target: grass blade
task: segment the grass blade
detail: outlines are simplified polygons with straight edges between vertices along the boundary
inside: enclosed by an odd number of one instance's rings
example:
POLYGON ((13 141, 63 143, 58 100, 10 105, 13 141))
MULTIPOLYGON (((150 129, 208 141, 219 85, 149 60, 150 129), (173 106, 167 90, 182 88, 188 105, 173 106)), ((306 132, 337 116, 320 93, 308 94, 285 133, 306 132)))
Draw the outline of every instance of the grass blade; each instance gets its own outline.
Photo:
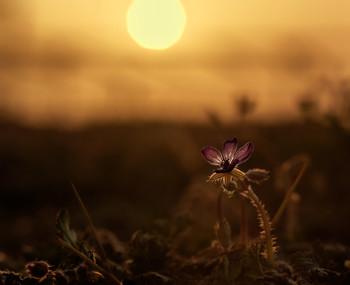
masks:
POLYGON ((115 276, 101 267, 75 248, 71 245, 65 241, 58 237, 57 238, 61 245, 68 249, 78 256, 82 259, 93 268, 98 271, 103 275, 105 276, 105 277, 111 284, 120 285, 121 283, 115 276))
POLYGON ((72 182, 71 181, 71 186, 79 205, 87 222, 92 235, 97 247, 96 249, 101 258, 102 263, 106 266, 107 270, 111 273, 110 265, 109 265, 107 257, 104 249, 98 238, 97 233, 92 221, 84 204, 76 188, 72 182))
POLYGON ((274 216, 271 223, 272 228, 276 228, 275 227, 279 221, 289 201, 291 196, 299 182, 305 171, 309 163, 309 161, 310 160, 306 159, 299 172, 298 175, 291 186, 288 190, 284 198, 284 199, 275 215, 274 216))

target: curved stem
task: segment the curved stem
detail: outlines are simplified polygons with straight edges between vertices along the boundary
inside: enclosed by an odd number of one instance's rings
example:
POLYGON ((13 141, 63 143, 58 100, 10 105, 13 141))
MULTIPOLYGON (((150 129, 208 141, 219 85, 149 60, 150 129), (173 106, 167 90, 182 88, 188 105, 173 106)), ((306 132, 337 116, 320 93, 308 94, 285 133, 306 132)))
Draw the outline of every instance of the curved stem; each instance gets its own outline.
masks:
POLYGON ((263 205, 250 186, 251 185, 248 186, 242 181, 243 184, 247 190, 246 191, 246 192, 239 193, 245 197, 250 199, 257 209, 261 217, 262 222, 265 233, 266 251, 268 263, 272 266, 274 266, 273 246, 272 241, 271 228, 271 224, 269 218, 263 205))
POLYGON ((248 197, 253 201, 257 208, 261 216, 265 232, 266 247, 267 257, 268 262, 272 267, 274 264, 273 249, 271 231, 271 227, 269 219, 263 206, 260 201, 251 188, 252 187, 248 187, 247 189, 248 193, 248 197))
POLYGON ((272 220, 271 226, 274 228, 279 221, 289 201, 291 196, 299 182, 304 173, 306 168, 308 164, 308 160, 306 160, 303 165, 298 174, 298 175, 292 185, 288 190, 283 201, 280 206, 278 210, 274 216, 272 220))

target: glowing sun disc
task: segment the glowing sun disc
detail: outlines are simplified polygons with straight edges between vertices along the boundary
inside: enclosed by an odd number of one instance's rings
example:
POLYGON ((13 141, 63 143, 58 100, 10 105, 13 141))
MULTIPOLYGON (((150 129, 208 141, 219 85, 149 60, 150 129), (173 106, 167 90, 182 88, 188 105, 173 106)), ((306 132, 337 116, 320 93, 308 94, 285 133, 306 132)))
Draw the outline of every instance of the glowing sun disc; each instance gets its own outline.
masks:
POLYGON ((127 23, 128 31, 131 36, 140 46, 151 49, 165 49, 169 47, 179 40, 183 32, 185 24, 186 18, 182 5, 178 0, 135 0, 130 7, 127 14, 127 23))

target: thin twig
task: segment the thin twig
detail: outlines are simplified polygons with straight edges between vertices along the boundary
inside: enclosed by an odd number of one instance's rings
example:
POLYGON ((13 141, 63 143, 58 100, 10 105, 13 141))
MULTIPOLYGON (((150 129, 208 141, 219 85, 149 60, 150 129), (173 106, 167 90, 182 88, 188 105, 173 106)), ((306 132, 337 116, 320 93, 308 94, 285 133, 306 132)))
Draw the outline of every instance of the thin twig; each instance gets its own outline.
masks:
POLYGON ((221 226, 223 222, 222 203, 222 192, 220 188, 219 191, 217 199, 217 211, 218 221, 221 226))
POLYGON ((243 246, 246 246, 247 234, 247 223, 246 210, 246 206, 244 198, 245 197, 239 196, 240 208, 240 241, 243 246))
POLYGON ((113 284, 120 285, 121 283, 114 275, 109 272, 108 272, 97 264, 92 261, 92 260, 65 241, 58 237, 57 238, 61 245, 68 249, 81 258, 88 264, 93 268, 98 271, 108 279, 111 284, 113 284))
POLYGON ((111 273, 111 269, 108 260, 104 249, 98 238, 97 233, 92 221, 84 204, 76 188, 72 182, 71 181, 71 186, 72 188, 79 205, 82 211, 90 229, 92 235, 94 239, 96 244, 97 250, 101 258, 102 263, 106 266, 107 270, 111 273))
POLYGON ((272 220, 272 221, 271 225, 274 229, 275 227, 279 221, 289 201, 291 196, 299 182, 305 171, 309 163, 309 160, 305 160, 305 161, 298 174, 298 175, 291 186, 288 190, 283 201, 280 206, 278 210, 274 216, 272 220))

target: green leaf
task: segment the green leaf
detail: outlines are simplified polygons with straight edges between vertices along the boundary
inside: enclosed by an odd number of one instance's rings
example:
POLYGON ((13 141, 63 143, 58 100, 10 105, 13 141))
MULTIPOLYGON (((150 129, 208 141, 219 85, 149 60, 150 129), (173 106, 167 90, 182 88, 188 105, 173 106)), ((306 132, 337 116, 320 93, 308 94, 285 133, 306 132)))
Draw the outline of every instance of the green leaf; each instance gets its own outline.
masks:
POLYGON ((71 230, 70 227, 70 221, 69 214, 67 209, 61 209, 58 213, 56 217, 56 227, 58 236, 65 241, 71 245, 75 247, 76 246, 77 236, 75 232, 76 231, 71 230))

